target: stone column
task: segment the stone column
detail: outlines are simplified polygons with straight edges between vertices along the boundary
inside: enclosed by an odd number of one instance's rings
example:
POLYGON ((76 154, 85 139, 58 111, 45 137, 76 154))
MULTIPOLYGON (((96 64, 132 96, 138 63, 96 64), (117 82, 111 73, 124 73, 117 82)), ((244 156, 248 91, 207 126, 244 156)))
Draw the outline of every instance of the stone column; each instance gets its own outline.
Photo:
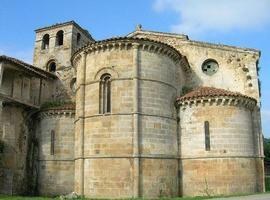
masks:
POLYGON ((133 121, 134 125, 133 142, 133 152, 134 162, 133 181, 133 197, 135 198, 140 196, 140 154, 139 133, 139 79, 139 50, 139 44, 135 43, 131 45, 133 45, 133 80, 134 84, 133 99, 133 121))
POLYGON ((181 125, 180 127, 181 123, 180 113, 181 111, 179 106, 177 109, 177 116, 176 114, 177 120, 177 131, 176 129, 177 135, 177 150, 178 166, 177 182, 178 184, 178 195, 179 197, 182 196, 183 191, 182 187, 183 189, 182 176, 182 163, 181 154, 182 156, 181 151, 181 125))
POLYGON ((80 87, 77 95, 79 95, 78 101, 79 105, 79 110, 75 111, 78 113, 78 119, 76 126, 79 126, 79 128, 75 130, 75 134, 78 136, 75 136, 75 142, 77 139, 78 145, 76 146, 75 153, 76 151, 78 152, 74 155, 77 157, 75 157, 77 165, 75 163, 75 172, 77 169, 77 177, 74 178, 77 179, 78 185, 77 191, 76 192, 80 195, 84 195, 84 129, 85 125, 84 121, 85 113, 85 86, 86 66, 86 53, 84 52, 82 56, 82 64, 78 67, 81 67, 81 69, 76 71, 78 71, 79 72, 78 77, 78 86, 80 87))
POLYGON ((253 121, 253 125, 254 137, 255 137, 254 142, 256 142, 256 144, 254 147, 255 152, 254 155, 259 158, 257 160, 257 164, 258 180, 259 184, 258 185, 258 192, 265 192, 265 181, 264 162, 264 154, 263 141, 263 137, 261 127, 261 117, 260 108, 256 106, 252 112, 253 121))

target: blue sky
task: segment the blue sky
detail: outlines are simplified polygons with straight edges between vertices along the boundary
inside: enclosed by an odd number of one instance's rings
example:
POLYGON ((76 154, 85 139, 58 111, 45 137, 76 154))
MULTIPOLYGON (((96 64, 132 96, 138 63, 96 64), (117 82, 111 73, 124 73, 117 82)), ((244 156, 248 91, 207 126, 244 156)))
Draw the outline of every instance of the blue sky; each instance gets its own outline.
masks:
POLYGON ((270 0, 174 0, 68 0, 1 0, 0 9, 0 54, 4 54, 16 57, 31 63, 32 61, 33 47, 35 36, 34 29, 60 22, 74 20, 89 31, 95 39, 99 40, 115 36, 121 36, 133 31, 135 28, 136 24, 142 24, 144 29, 167 32, 174 32, 187 34, 191 39, 224 44, 260 49, 262 53, 260 61, 260 78, 262 82, 262 110, 263 132, 266 137, 270 137, 270 25, 270 0))

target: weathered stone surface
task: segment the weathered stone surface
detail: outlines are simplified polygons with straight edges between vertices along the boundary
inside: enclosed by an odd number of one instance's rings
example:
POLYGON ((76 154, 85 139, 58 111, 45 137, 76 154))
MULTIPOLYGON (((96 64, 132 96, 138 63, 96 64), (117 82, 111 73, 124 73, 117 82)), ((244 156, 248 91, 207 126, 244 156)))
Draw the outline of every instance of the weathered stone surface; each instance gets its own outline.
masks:
POLYGON ((182 178, 183 196, 193 196, 216 195, 226 194, 241 193, 254 193, 262 190, 261 179, 261 170, 257 170, 257 165, 261 167, 261 159, 251 158, 231 158, 212 158, 206 159, 202 158, 194 159, 187 159, 183 160, 182 165, 182 178))
POLYGON ((34 65, 40 68, 25 68, 17 62, 4 62, 0 59, 0 73, 1 77, 0 92, 4 104, 1 108, 0 129, 0 138, 7 144, 7 148, 0 155, 5 164, 0 165, 0 192, 16 194, 22 193, 30 188, 42 195, 55 196, 70 194, 62 198, 74 197, 71 192, 93 198, 167 197, 262 192, 264 188, 263 153, 260 114, 260 101, 257 66, 260 53, 256 50, 212 44, 189 40, 187 36, 183 35, 145 31, 140 27, 134 32, 123 38, 115 38, 94 42, 91 36, 73 21, 36 30, 34 65), (244 94, 239 96, 229 95, 211 95, 182 100, 179 97, 198 87, 213 87, 244 94), (218 67, 217 72, 211 75, 204 74, 202 64, 209 59, 216 60, 218 67), (209 125, 210 147, 206 148, 206 131, 204 125, 207 120, 209 125), (42 49, 42 40, 45 34, 49 34, 49 48, 42 49), (56 45, 56 34, 63 30, 63 45, 56 45), (57 68, 51 73, 47 73, 50 62, 55 62, 57 68), (75 102, 76 108, 64 106, 66 102, 75 102), (105 102, 111 102, 109 111, 105 109, 105 102), (61 104, 55 109, 51 108, 56 101, 61 104), (110 78, 105 85, 104 75, 110 78), (45 110, 43 102, 48 104, 45 110), (9 94, 9 98, 2 97, 9 94))
POLYGON ((26 112, 20 107, 9 105, 1 106, 1 133, 0 138, 4 145, 3 151, 0 155, 0 192, 6 194, 26 194, 27 192, 31 193, 33 188, 31 188, 31 183, 28 175, 32 175, 33 180, 35 180, 34 174, 31 172, 28 173, 27 170, 30 170, 29 164, 34 164, 35 157, 30 156, 35 154, 34 146, 32 146, 32 134, 30 129, 29 131, 29 122, 27 118, 29 113, 26 112), (31 151, 31 155, 27 154, 31 151))
POLYGON ((132 37, 147 38, 162 42, 167 43, 174 47, 183 55, 187 57, 191 69, 191 73, 188 78, 186 84, 190 87, 207 86, 226 89, 232 91, 236 91, 249 96, 253 97, 259 101, 258 78, 257 67, 260 54, 258 50, 243 48, 229 46, 218 44, 214 44, 190 40, 184 35, 146 31, 135 31, 127 36, 132 37), (213 59, 217 61, 219 65, 219 69, 214 76, 209 76, 203 73, 201 66, 206 59, 213 59))
POLYGON ((246 192, 251 193, 263 190, 263 168, 260 150, 260 142, 257 136, 257 131, 254 125, 252 112, 247 108, 242 105, 219 104, 207 102, 202 103, 192 104, 187 106, 183 105, 180 109, 180 144, 182 162, 180 162, 182 175, 182 191, 184 196, 221 194, 242 193, 246 192), (207 151, 205 145, 205 133, 204 122, 209 121, 210 133, 210 151, 207 151), (192 189, 189 185, 193 185, 192 189))
MULTIPOLYGON (((93 52, 86 55, 86 73, 77 73, 77 79, 86 81, 79 84, 85 84, 85 90, 77 93, 77 102, 84 107, 77 106, 75 135, 83 134, 83 140, 75 137, 75 144, 79 147, 75 149, 75 155, 79 158, 82 154, 84 158, 84 168, 78 167, 84 174, 84 186, 78 184, 77 192, 81 192, 79 187, 83 187, 85 196, 105 198, 137 196, 134 186, 139 181, 138 190, 139 195, 148 197, 171 196, 177 196, 178 192, 177 175, 177 157, 176 111, 174 107, 174 103, 177 93, 177 86, 182 87, 176 75, 183 73, 181 67, 174 61, 166 55, 155 53, 142 48, 143 41, 138 41, 140 46, 137 52, 135 47, 109 49, 99 52, 93 52), (112 77, 111 88, 112 114, 99 114, 99 94, 100 76, 105 73, 110 73, 112 77), (139 164, 135 164, 137 160, 136 156, 140 156, 139 164), (134 90, 140 91, 137 96, 134 90), (84 146, 82 153, 80 146, 84 146), (139 110, 138 116, 134 113, 139 110), (134 71, 139 73, 135 76, 134 71), (83 131, 81 123, 83 123, 83 131)), ((82 70, 84 62, 79 62, 78 71, 82 70)), ((167 51, 171 51, 167 46, 163 46, 167 51)), ((75 176, 75 180, 81 178, 75 176)))
POLYGON ((55 196, 61 194, 67 194, 72 192, 74 188, 74 123, 73 125, 74 117, 74 111, 70 110, 57 111, 51 110, 53 111, 48 110, 40 113, 40 122, 38 125, 37 130, 39 145, 39 167, 38 188, 39 194, 44 195, 55 196), (54 131, 54 141, 52 141, 51 134, 52 131, 54 131), (51 152, 51 145, 54 145, 53 152, 51 152))

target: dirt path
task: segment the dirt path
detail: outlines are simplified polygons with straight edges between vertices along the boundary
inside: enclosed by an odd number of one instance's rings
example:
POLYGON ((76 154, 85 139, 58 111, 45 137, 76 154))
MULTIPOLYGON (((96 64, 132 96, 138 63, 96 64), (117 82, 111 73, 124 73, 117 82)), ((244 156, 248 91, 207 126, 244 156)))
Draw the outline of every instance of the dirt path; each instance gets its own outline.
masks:
POLYGON ((234 197, 224 198, 220 198, 210 199, 213 200, 270 200, 270 194, 268 193, 266 194, 262 194, 252 195, 246 196, 234 197))

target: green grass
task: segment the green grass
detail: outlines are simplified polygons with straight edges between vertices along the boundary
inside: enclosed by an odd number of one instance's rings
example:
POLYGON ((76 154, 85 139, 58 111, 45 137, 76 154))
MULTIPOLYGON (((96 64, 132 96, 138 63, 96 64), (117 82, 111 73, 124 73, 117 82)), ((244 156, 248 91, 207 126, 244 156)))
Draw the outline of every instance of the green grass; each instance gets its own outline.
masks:
MULTIPOLYGON (((259 194, 264 194, 262 193, 256 193, 250 194, 244 193, 242 194, 227 195, 215 196, 209 196, 191 197, 186 197, 168 198, 159 198, 159 200, 202 200, 216 198, 223 198, 241 196, 245 196, 259 194)), ((60 200, 60 198, 58 197, 53 198, 45 197, 38 197, 20 196, 14 196, 4 195, 0 195, 0 200, 60 200)), ((270 192, 270 177, 269 177, 267 178, 266 179, 266 185, 268 188, 268 190, 266 190, 266 194, 270 192)), ((127 199, 118 199, 121 200, 146 200, 148 199, 140 198, 129 198, 131 199, 125 198, 127 199)), ((84 198, 79 198, 75 200, 90 200, 92 199, 84 198)), ((100 198, 99 200, 101 200, 100 198)))
MULTIPOLYGON (((40 197, 36 197, 20 196, 12 196, 4 195, 0 195, 0 199, 3 200, 34 200, 58 200, 61 198, 56 198, 40 197)), ((202 200, 211 198, 215 198, 213 197, 208 197, 204 196, 206 197, 193 197, 177 198, 160 198, 160 200, 191 200, 202 200)), ((135 199, 129 198, 131 199, 121 199, 124 200, 145 200, 147 199, 139 198, 133 198, 135 199)), ((81 198, 79 199, 81 200, 90 200, 86 198, 81 198)), ((80 200, 78 199, 76 199, 76 200, 80 200)))
POLYGON ((66 104, 70 104, 72 102, 68 101, 62 101, 58 100, 56 101, 49 101, 45 102, 41 105, 41 109, 46 109, 55 107, 62 106, 66 104))
POLYGON ((0 199, 3 200, 29 200, 27 199, 36 200, 50 200, 53 198, 38 197, 28 197, 24 196, 26 197, 20 196, 12 196, 0 195, 0 199))

